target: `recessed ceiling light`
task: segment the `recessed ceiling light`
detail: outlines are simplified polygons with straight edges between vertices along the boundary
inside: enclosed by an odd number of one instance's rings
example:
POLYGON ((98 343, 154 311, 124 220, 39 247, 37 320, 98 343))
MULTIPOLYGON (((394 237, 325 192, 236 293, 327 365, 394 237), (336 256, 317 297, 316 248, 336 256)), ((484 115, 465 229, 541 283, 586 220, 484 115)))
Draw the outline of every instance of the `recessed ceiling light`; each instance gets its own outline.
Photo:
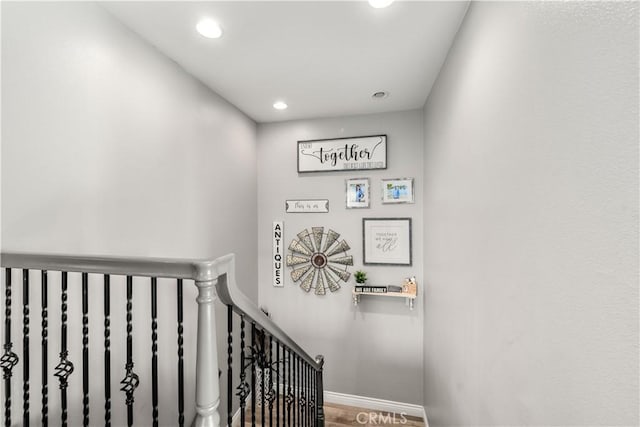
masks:
POLYGON ((394 0, 368 0, 370 5, 375 8, 385 8, 392 4, 394 0))
POLYGON ((278 110, 284 110, 288 108, 288 105, 284 102, 282 101, 278 101, 273 104, 273 108, 277 109, 278 110))
POLYGON ((204 37, 208 38, 212 38, 212 39, 221 37, 222 33, 222 30, 218 23, 208 18, 204 18, 198 22, 196 28, 199 33, 204 37))
POLYGON ((377 99, 383 99, 388 97, 389 93, 385 91, 376 91, 372 96, 372 98, 377 99))

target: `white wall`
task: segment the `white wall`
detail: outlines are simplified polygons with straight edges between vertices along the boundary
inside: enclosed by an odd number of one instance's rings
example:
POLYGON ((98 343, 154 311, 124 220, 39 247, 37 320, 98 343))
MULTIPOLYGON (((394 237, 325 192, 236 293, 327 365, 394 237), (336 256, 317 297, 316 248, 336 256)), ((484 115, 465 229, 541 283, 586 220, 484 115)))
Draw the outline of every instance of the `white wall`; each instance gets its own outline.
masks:
POLYGON ((638 424, 638 3, 533 2, 503 3, 474 2, 425 107, 424 233, 425 279, 425 402, 431 425, 628 425, 638 424))
POLYGON ((400 284, 405 277, 416 275, 422 285, 422 176, 423 140, 421 111, 406 112, 265 124, 258 125, 259 287, 259 303, 268 308, 276 322, 295 340, 312 354, 323 354, 325 358, 325 390, 412 403, 422 403, 422 303, 412 313, 402 300, 388 300, 381 297, 363 298, 358 307, 353 307, 350 296, 355 282, 353 278, 337 292, 321 296, 305 293, 289 277, 290 269, 286 267, 284 288, 273 288, 271 267, 272 245, 270 231, 274 220, 284 220, 286 248, 298 232, 318 225, 338 231, 350 246, 356 263, 349 271, 364 269, 368 274, 370 284, 400 284), (334 138, 378 134, 388 134, 388 170, 297 174, 296 156, 298 140, 334 138), (362 217, 411 217, 413 221, 413 267, 362 266, 362 217), (415 177, 416 204, 404 205, 381 205, 381 178, 415 177), (369 177, 371 187, 371 209, 345 209, 345 178, 369 177), (323 214, 285 214, 285 199, 329 199, 331 212, 323 214))
MULTIPOLYGON (((255 123, 136 36, 94 3, 2 3, 2 251, 20 251, 194 258, 216 257, 233 251, 237 254, 238 282, 250 298, 257 301, 255 123)), ((134 318, 136 335, 135 364, 143 382, 136 398, 136 410, 150 417, 149 375, 150 371, 149 284, 136 281, 134 300, 134 318)), ((160 283, 160 361, 162 372, 175 372, 175 295, 173 284, 160 283)), ((102 311, 100 278, 92 278, 92 300, 90 313, 92 369, 100 373, 92 377, 92 387, 102 387, 102 311)), ((192 404, 194 388, 193 349, 195 334, 193 287, 187 283, 185 301, 187 316, 187 400, 192 404)), ((114 361, 125 349, 123 283, 113 284, 112 311, 114 361)), ((75 397, 81 388, 81 314, 78 300, 70 300, 70 324, 76 367, 70 391, 75 397)), ((161 386, 168 401, 163 401, 160 414, 163 425, 175 425, 175 377, 163 374, 161 386)), ((124 374, 123 367, 113 365, 114 425, 123 425, 123 394, 117 390, 124 374)), ((52 278, 50 321, 52 344, 59 325, 59 282, 52 278)), ((33 420, 39 415, 39 364, 32 367, 33 420)), ((39 335, 39 293, 32 293, 32 346, 39 335)), ((14 336, 19 338, 21 297, 19 290, 14 291, 14 336)), ((102 418, 101 391, 92 401, 92 421, 102 418)), ((57 385, 50 385, 50 407, 53 414, 59 411, 57 385)), ((80 424, 79 400, 74 398, 70 424, 80 424)), ((50 373, 57 362, 57 347, 50 350, 50 373)), ((19 399, 14 399, 14 414, 20 414, 19 399)), ((22 377, 15 375, 14 393, 22 377)), ((74 280, 74 296, 80 295, 74 280)), ((13 351, 21 353, 19 342, 13 351)))

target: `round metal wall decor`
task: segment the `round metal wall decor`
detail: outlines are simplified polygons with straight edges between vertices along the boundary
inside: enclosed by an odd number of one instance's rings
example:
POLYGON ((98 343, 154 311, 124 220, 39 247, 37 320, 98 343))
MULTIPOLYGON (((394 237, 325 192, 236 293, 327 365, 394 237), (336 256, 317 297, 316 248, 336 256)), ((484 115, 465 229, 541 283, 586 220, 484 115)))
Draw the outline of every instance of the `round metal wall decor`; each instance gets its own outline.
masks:
POLYGON ((345 240, 338 241, 340 234, 330 229, 325 233, 324 227, 312 227, 311 232, 306 229, 297 234, 297 238, 292 240, 288 248, 290 252, 286 259, 286 265, 292 268, 291 277, 294 282, 300 282, 301 289, 307 292, 314 288, 316 295, 325 295, 327 287, 332 293, 340 289, 340 281, 346 282, 351 275, 346 269, 353 264, 353 256, 346 254, 350 247, 345 240))

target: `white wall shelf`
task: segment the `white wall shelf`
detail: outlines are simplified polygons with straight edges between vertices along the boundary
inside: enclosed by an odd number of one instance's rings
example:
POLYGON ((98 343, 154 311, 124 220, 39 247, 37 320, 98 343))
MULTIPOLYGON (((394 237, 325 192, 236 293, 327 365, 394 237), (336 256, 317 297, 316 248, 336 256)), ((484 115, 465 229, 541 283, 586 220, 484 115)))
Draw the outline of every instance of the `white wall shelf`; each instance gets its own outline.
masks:
POLYGON ((409 306, 410 310, 414 310, 414 302, 417 297, 417 293, 391 292, 359 292, 354 289, 352 292, 352 298, 354 306, 357 306, 360 301, 361 296, 376 296, 388 298, 405 298, 405 302, 407 306, 409 306))

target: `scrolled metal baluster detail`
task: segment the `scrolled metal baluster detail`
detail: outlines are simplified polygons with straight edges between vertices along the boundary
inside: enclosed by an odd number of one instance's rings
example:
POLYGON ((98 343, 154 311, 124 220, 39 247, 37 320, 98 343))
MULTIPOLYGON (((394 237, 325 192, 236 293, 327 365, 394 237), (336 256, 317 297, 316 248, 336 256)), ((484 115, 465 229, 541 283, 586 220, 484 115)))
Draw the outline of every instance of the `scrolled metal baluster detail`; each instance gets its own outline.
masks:
MULTIPOLYGON (((126 394, 126 403, 128 407, 132 406, 134 402, 134 390, 138 387, 139 383, 139 378, 137 374, 133 370, 134 365, 132 362, 125 365, 126 374, 124 379, 119 383, 123 385, 120 390, 126 394)), ((128 424, 131 425, 133 424, 133 420, 128 418, 128 424)))
POLYGON ((43 427, 48 426, 48 371, 47 367, 48 363, 48 294, 47 296, 48 276, 47 271, 42 270, 41 275, 41 328, 41 333, 42 363, 41 367, 42 371, 42 385, 41 389, 42 401, 42 415, 41 413, 43 427))
POLYGON ((59 379, 59 388, 61 391, 61 426, 67 427, 67 394, 66 390, 68 386, 68 377, 74 372, 74 366, 72 362, 68 360, 67 339, 67 303, 68 295, 67 297, 68 277, 67 272, 62 272, 61 293, 61 342, 60 361, 56 367, 54 375, 59 379))
POLYGON ((0 361, 0 366, 3 370, 5 405, 4 415, 5 419, 4 423, 5 427, 11 427, 11 383, 12 371, 19 360, 18 356, 12 351, 11 332, 11 308, 12 302, 11 279, 11 269, 7 268, 5 271, 6 278, 5 285, 5 330, 4 351, 0 361))

